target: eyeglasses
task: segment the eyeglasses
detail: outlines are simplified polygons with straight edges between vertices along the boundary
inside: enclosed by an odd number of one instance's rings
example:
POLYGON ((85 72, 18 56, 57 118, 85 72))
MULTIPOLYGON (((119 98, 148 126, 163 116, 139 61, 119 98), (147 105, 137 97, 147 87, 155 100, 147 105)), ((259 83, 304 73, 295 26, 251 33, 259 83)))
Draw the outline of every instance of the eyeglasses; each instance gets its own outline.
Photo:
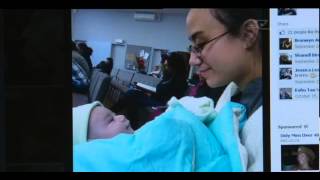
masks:
POLYGON ((202 51, 208 43, 209 43, 220 38, 229 33, 228 31, 211 39, 205 42, 200 43, 197 45, 188 47, 190 48, 189 50, 194 53, 198 55, 200 55, 202 51))

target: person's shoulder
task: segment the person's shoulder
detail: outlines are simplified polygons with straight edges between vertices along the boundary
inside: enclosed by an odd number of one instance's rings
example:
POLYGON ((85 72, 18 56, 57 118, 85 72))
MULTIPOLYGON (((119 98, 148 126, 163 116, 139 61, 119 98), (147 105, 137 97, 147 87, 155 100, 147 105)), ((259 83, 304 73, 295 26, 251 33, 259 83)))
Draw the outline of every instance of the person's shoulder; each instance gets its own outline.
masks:
POLYGON ((107 63, 105 61, 100 61, 102 62, 98 63, 97 67, 99 65, 102 66, 100 65, 105 65, 107 63))
POLYGON ((78 60, 85 60, 85 59, 80 53, 76 51, 72 51, 72 58, 74 58, 78 60))

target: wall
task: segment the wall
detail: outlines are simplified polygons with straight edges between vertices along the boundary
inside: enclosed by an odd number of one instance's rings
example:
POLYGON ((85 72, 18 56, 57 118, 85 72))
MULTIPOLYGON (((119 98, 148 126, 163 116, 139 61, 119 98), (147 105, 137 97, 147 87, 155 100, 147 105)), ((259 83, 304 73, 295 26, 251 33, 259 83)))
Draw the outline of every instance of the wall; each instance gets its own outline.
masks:
MULTIPOLYGON (((179 50, 184 52, 189 44, 186 32, 185 22, 186 14, 163 14, 160 22, 149 22, 135 21, 133 17, 133 12, 127 12, 112 10, 92 10, 86 9, 82 10, 73 11, 72 16, 72 39, 74 40, 78 39, 104 43, 109 44, 116 39, 120 38, 126 41, 127 44, 147 46, 159 49, 167 49, 171 51, 179 50)), ((110 54, 111 49, 110 48, 106 50, 110 54)))

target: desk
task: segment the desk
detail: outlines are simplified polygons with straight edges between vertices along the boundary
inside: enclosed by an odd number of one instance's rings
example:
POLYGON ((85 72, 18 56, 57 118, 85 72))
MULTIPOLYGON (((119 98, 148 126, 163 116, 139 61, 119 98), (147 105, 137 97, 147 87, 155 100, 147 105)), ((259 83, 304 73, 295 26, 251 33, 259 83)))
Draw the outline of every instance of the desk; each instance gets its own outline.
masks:
POLYGON ((137 87, 151 92, 154 93, 156 92, 156 88, 142 83, 137 83, 136 85, 137 87))

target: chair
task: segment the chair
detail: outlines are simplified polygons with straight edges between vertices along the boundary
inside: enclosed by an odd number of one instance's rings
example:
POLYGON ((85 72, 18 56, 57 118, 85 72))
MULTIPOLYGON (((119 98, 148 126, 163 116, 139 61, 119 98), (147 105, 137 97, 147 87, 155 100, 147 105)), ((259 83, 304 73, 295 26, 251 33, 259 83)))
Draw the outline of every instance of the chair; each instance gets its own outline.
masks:
POLYGON ((115 79, 121 83, 126 86, 129 86, 131 81, 134 74, 135 73, 131 71, 127 71, 125 70, 119 69, 119 70, 115 78, 115 79))
POLYGON ((135 73, 131 81, 131 85, 135 85, 133 84, 137 82, 141 83, 154 87, 158 86, 157 85, 161 80, 161 79, 150 76, 143 74, 139 73, 135 73))
POLYGON ((105 96, 107 92, 108 88, 110 84, 111 78, 108 74, 98 71, 93 71, 96 73, 92 75, 92 77, 89 89, 89 102, 98 101, 104 102, 103 101, 105 96))
POLYGON ((92 92, 94 87, 95 87, 97 82, 98 82, 96 79, 99 73, 100 71, 101 73, 101 70, 97 68, 94 68, 92 72, 91 79, 90 78, 90 83, 89 92, 92 92))
POLYGON ((110 83, 106 97, 107 99, 111 105, 117 102, 121 96, 123 94, 128 91, 129 87, 128 86, 123 84, 124 83, 117 81, 119 80, 113 79, 112 79, 110 83))

